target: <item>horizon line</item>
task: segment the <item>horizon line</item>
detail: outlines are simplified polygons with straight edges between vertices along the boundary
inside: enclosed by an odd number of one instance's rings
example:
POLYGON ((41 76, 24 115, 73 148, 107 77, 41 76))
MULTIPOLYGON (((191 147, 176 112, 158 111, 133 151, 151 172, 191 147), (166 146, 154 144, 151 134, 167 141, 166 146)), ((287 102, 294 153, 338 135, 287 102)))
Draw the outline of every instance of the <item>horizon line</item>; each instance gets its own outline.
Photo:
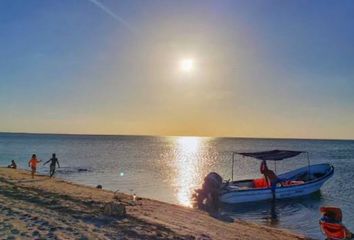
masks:
POLYGON ((244 136, 204 136, 198 135, 200 136, 194 135, 159 135, 137 134, 107 134, 101 133, 103 134, 95 133, 56 133, 50 132, 46 133, 42 132, 22 132, 0 131, 0 134, 26 134, 31 135, 29 134, 36 135, 69 135, 80 136, 84 135, 89 136, 123 136, 144 137, 190 137, 211 138, 229 138, 250 139, 263 139, 284 140, 315 140, 336 141, 354 141, 354 138, 320 138, 308 138, 298 137, 300 138, 292 137, 266 137, 244 136))

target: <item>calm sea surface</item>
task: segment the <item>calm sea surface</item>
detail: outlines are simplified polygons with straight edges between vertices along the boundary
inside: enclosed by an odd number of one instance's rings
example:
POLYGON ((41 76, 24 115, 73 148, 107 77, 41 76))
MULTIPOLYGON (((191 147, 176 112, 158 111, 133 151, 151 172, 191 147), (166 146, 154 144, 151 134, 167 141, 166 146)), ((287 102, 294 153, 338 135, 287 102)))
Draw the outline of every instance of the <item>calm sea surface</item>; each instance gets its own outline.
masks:
MULTIPOLYGON (((311 163, 321 163, 328 162, 333 164, 335 168, 335 175, 322 187, 321 192, 303 198, 278 201, 274 209, 269 202, 235 206, 227 212, 235 218, 247 220, 282 228, 288 228, 315 238, 323 239, 318 226, 319 214, 319 207, 323 205, 334 205, 342 208, 344 215, 344 222, 349 229, 354 230, 354 141, 318 140, 253 139, 225 138, 173 137, 102 136, 70 135, 5 134, 0 132, 0 165, 8 165, 11 159, 15 159, 20 168, 25 168, 32 153, 36 153, 39 158, 45 161, 49 159, 52 153, 56 153, 62 167, 58 171, 57 176, 79 183, 94 186, 101 184, 105 189, 117 190, 128 193, 135 193, 141 196, 187 206, 191 206, 190 198, 194 188, 200 187, 205 175, 212 170, 219 173, 226 179, 231 178, 231 161, 232 151, 258 151, 275 149, 302 150, 310 152, 311 163), (85 168, 88 171, 78 171, 85 168)), ((259 161, 248 159, 239 159, 235 168, 235 179, 259 177, 259 161)), ((308 164, 305 157, 299 157, 286 160, 277 164, 278 173, 308 164)), ((40 172, 47 173, 49 165, 39 167, 40 172)))

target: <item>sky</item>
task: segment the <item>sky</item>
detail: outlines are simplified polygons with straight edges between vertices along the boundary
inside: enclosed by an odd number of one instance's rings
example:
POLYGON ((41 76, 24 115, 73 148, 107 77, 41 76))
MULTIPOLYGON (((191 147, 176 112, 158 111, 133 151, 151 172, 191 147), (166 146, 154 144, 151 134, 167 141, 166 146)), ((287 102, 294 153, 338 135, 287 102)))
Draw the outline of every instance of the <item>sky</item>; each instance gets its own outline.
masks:
POLYGON ((182 0, 49 0, 45 1, 1 0, 0 8, 0 131, 9 132, 157 135, 297 138, 354 139, 354 1, 348 0, 296 0, 251 0, 190 1, 182 0), (180 65, 184 59, 192 61, 194 66, 188 71, 181 70, 180 65))

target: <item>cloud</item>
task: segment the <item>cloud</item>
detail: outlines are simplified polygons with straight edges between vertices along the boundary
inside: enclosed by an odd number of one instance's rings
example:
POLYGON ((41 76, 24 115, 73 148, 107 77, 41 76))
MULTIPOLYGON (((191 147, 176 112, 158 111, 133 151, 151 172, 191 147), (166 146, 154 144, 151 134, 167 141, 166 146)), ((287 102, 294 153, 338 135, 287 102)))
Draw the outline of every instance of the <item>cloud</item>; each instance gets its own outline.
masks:
POLYGON ((131 32, 135 34, 136 34, 136 32, 134 28, 125 20, 121 17, 115 13, 113 12, 107 7, 98 0, 87 0, 92 3, 103 11, 114 19, 125 27, 131 32))

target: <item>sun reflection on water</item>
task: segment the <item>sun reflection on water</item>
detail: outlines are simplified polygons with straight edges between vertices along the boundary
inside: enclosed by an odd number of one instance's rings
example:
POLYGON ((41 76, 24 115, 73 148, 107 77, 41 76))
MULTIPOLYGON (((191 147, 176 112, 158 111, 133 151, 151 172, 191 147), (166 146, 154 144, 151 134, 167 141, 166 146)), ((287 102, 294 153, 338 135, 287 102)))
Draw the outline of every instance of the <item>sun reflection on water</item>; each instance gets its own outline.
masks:
POLYGON ((175 143, 176 145, 175 160, 174 162, 176 170, 175 184, 176 188, 176 195, 177 199, 180 204, 185 206, 192 207, 191 197, 194 189, 199 186, 203 178, 200 165, 203 138, 195 137, 178 137, 175 143))

